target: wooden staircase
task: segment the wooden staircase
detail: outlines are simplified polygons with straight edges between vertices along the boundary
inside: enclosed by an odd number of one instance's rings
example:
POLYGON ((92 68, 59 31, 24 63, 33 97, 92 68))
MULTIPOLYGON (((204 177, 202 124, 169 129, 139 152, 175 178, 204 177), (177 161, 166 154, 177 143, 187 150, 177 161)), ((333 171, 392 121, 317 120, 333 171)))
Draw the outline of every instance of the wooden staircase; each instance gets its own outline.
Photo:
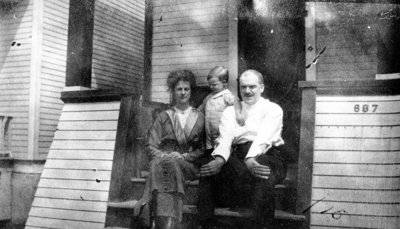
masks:
MULTIPOLYGON (((143 192, 148 169, 148 160, 147 156, 144 152, 146 134, 152 123, 157 113, 167 108, 167 104, 153 103, 141 103, 141 101, 134 99, 126 100, 122 99, 121 112, 120 119, 118 125, 120 128, 117 135, 117 142, 114 156, 107 209, 105 228, 131 228, 133 219, 133 207, 136 201, 142 197, 143 192)), ((293 163, 288 166, 287 176, 283 184, 276 185, 275 189, 277 198, 276 201, 277 210, 275 212, 275 228, 300 228, 305 219, 304 215, 296 215, 296 191, 297 163, 293 163)), ((219 208, 215 210, 215 216, 222 228, 246 228, 245 224, 251 213, 246 209, 235 209, 219 208)), ((196 207, 197 199, 198 181, 187 182, 186 198, 184 201, 184 229, 197 228, 197 211, 196 207)), ((200 98, 198 102, 202 102, 200 98)))
MULTIPOLYGON (((132 177, 130 183, 131 185, 130 190, 132 190, 130 199, 123 200, 109 201, 108 206, 106 222, 106 227, 115 227, 130 228, 133 218, 133 207, 137 201, 142 195, 144 188, 147 174, 144 170, 140 178, 132 177)), ((288 178, 284 183, 275 186, 277 210, 275 212, 275 222, 276 228, 299 228, 299 226, 306 218, 302 215, 297 215, 293 213, 295 210, 295 198, 296 194, 294 185, 288 178)), ((218 208, 215 211, 215 217, 220 228, 241 228, 247 222, 246 219, 250 217, 251 213, 249 209, 240 209, 218 208)), ((186 183, 187 188, 184 203, 184 228, 197 228, 197 210, 196 206, 197 200, 198 180, 194 181, 190 181, 186 183)))

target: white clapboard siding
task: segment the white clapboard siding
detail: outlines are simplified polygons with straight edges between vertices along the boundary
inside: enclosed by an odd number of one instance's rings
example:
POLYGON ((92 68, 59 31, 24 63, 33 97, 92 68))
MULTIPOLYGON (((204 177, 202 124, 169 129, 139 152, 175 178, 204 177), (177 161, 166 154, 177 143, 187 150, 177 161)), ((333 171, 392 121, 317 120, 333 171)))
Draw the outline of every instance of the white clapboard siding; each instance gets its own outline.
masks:
POLYGON ((195 74, 199 85, 206 85, 206 76, 211 68, 218 65, 228 67, 229 57, 228 0, 210 1, 191 0, 179 1, 171 1, 153 0, 153 26, 152 59, 152 79, 157 79, 152 81, 151 98, 153 101, 169 103, 169 95, 166 89, 166 79, 170 71, 181 69, 189 69, 195 74))
POLYGON ((400 193, 396 190, 386 190, 378 192, 375 190, 358 190, 336 189, 314 188, 313 191, 313 201, 323 200, 326 201, 347 202, 351 202, 358 203, 367 202, 364 200, 368 200, 368 203, 381 203, 392 204, 394 200, 400 200, 400 193))
POLYGON ((100 222, 94 222, 86 221, 88 222, 80 221, 76 221, 61 219, 49 219, 41 217, 40 217, 33 216, 29 218, 29 223, 30 224, 25 227, 26 229, 31 228, 58 228, 62 229, 79 228, 96 228, 103 229, 104 227, 104 223, 100 222))
POLYGON ((311 228, 360 228, 389 229, 397 229, 400 224, 400 218, 396 217, 369 216, 359 215, 354 215, 342 213, 341 216, 337 213, 332 216, 331 212, 324 214, 311 214, 311 221, 314 222, 311 228), (346 225, 345 227, 341 225, 346 225))
POLYGON ((68 28, 69 0, 62 0, 56 1, 52 0, 43 2, 42 48, 41 61, 40 112, 39 141, 39 158, 44 158, 48 155, 53 136, 56 129, 56 125, 46 125, 47 122, 53 122, 57 123, 61 114, 62 107, 61 92, 65 85, 66 63, 67 49, 66 51, 68 35, 67 36, 68 28))
MULTIPOLYGON (((32 19, 32 10, 33 0, 21 1, 10 9, 1 11, 0 29, 0 99, 0 113, 9 116, 13 117, 10 128, 14 131, 19 131, 28 132, 29 95, 29 91, 31 58, 31 49, 32 19)), ((28 138, 28 134, 19 134, 15 135, 12 133, 10 150, 13 152, 13 157, 17 159, 26 159, 27 155, 28 138)))
POLYGON ((400 111, 400 96, 317 96, 316 109, 316 115, 312 188, 312 200, 315 204, 311 209, 311 228, 397 228, 400 223, 400 111))
POLYGON ((104 228, 113 157, 115 145, 120 102, 72 103, 65 103, 60 119, 38 186, 26 226, 30 228, 42 227, 47 228, 104 228))
POLYGON ((95 3, 94 27, 93 36, 93 54, 92 77, 92 88, 124 88, 132 90, 140 89, 142 79, 144 72, 144 38, 145 0, 110 1, 104 0, 100 0, 95 3))
POLYGON ((108 199, 108 192, 106 191, 101 191, 103 192, 96 190, 97 191, 89 190, 76 190, 62 189, 58 189, 55 193, 54 189, 41 187, 41 188, 36 191, 35 196, 35 197, 48 198, 60 199, 67 197, 68 195, 69 199, 76 200, 95 201, 107 201, 108 199))

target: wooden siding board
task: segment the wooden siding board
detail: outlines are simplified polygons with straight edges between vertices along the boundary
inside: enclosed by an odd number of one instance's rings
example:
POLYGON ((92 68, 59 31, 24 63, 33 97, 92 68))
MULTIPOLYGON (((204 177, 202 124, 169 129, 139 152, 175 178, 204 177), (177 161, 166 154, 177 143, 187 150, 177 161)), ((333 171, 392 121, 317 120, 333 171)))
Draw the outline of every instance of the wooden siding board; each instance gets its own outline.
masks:
POLYGON ((139 69, 143 62, 137 61, 139 62, 128 64, 131 63, 127 60, 121 57, 117 57, 112 55, 106 55, 109 53, 100 52, 99 53, 97 49, 96 53, 97 55, 94 63, 97 63, 105 65, 111 68, 112 69, 118 69, 118 70, 123 72, 127 72, 131 71, 135 69, 139 69), (119 63, 118 65, 115 63, 119 63), (108 61, 108 62, 105 61, 109 60, 108 61))
POLYGON ((171 70, 186 68, 192 70, 198 78, 198 85, 206 85, 205 77, 212 66, 219 65, 228 66, 229 62, 229 30, 227 1, 208 1, 204 2, 196 1, 174 2, 170 1, 166 2, 157 1, 153 1, 154 6, 153 11, 152 61, 151 64, 152 79, 151 92, 150 96, 153 101, 168 102, 169 96, 166 90, 166 77, 171 70))
POLYGON ((128 47, 134 47, 135 44, 139 43, 139 44, 143 42, 141 38, 145 35, 144 34, 143 32, 138 33, 138 32, 127 29, 124 32, 124 28, 116 28, 114 27, 118 25, 110 24, 109 24, 105 22, 104 23, 100 25, 96 25, 97 30, 94 31, 94 34, 98 36, 99 38, 111 40, 118 42, 122 42, 128 47), (108 35, 110 36, 105 36, 108 35))
POLYGON ((140 3, 134 2, 114 2, 98 1, 96 6, 93 45, 93 66, 92 87, 99 88, 134 88, 136 83, 140 80, 143 73, 144 56, 144 7, 142 15, 138 12, 141 10, 133 6, 140 3), (125 21, 130 21, 130 24, 122 23, 125 21))
MULTIPOLYGON (((211 4, 206 6, 206 4, 200 8, 191 8, 189 12, 191 13, 189 14, 193 16, 208 15, 216 15, 227 14, 227 10, 223 9, 221 11, 221 6, 223 6, 219 4, 215 6, 211 4)), ((182 18, 183 16, 182 12, 174 10, 175 11, 165 11, 162 9, 158 10, 157 9, 157 13, 154 15, 155 21, 158 17, 158 19, 162 16, 162 20, 167 20, 175 18, 182 18)))
POLYGON ((385 203, 389 204, 393 203, 393 200, 400 200, 400 193, 395 190, 361 190, 335 189, 317 188, 313 188, 313 201, 321 200, 322 199, 327 201, 346 202, 370 203, 385 203))
MULTIPOLYGON (((98 212, 105 212, 105 210, 107 203, 106 201, 91 201, 73 200, 61 199, 63 198, 57 199, 55 199, 39 197, 34 199, 32 206, 35 207, 46 207, 60 209, 84 210, 89 211, 98 212), (104 211, 99 210, 104 209, 104 211)), ((76 190, 80 190, 82 189, 78 189, 76 190)))
POLYGON ((67 24, 61 24, 54 21, 53 20, 53 19, 48 18, 48 21, 45 21, 44 25, 43 23, 43 29, 45 29, 45 30, 44 34, 48 35, 52 35, 61 40, 56 42, 64 42, 67 35, 67 24))
POLYGON ((130 89, 136 88, 140 88, 141 86, 141 77, 139 74, 133 75, 136 77, 132 77, 125 79, 127 80, 122 80, 119 78, 113 77, 109 77, 108 72, 109 71, 98 71, 104 73, 104 75, 100 76, 100 74, 96 80, 96 82, 100 84, 102 82, 107 83, 110 79, 110 78, 114 80, 113 85, 120 85, 122 89, 126 87, 127 89, 132 88, 130 89))
POLYGON ((206 6, 210 7, 212 6, 217 7, 223 5, 220 3, 227 2, 225 1, 216 1, 208 0, 200 1, 196 0, 186 1, 180 1, 178 6, 177 1, 171 0, 167 0, 169 1, 153 1, 154 7, 156 9, 161 9, 156 11, 160 11, 165 12, 169 11, 173 11, 177 10, 177 7, 179 7, 178 10, 182 10, 197 9, 202 9, 206 6))
POLYGON ((52 149, 48 159, 56 159, 77 160, 112 160, 113 158, 113 151, 99 150, 70 150, 64 149, 60 150, 52 149))
POLYGON ((112 111, 118 111, 119 109, 120 103, 118 102, 99 102, 95 103, 80 103, 79 105, 75 104, 66 104, 63 109, 63 111, 103 111, 107 110, 112 111))
POLYGON ((225 56, 229 54, 229 50, 226 47, 222 48, 206 49, 190 50, 190 52, 186 52, 182 50, 173 51, 169 52, 159 53, 153 58, 153 62, 159 59, 165 59, 172 58, 179 62, 181 58, 187 59, 188 58, 194 58, 198 57, 200 58, 210 54, 213 55, 223 55, 225 56))
POLYGON ((210 28, 210 30, 200 29, 191 29, 179 31, 171 31, 154 33, 153 35, 153 39, 156 40, 162 40, 170 38, 175 38, 194 37, 209 36, 222 34, 223 35, 227 34, 228 28, 228 26, 224 26, 219 29, 214 30, 213 28, 210 28))
POLYGON ((71 122, 65 121, 61 121, 59 124, 59 129, 66 130, 116 130, 116 127, 117 121, 103 121, 100 126, 98 122, 99 121, 77 121, 71 122))
MULTIPOLYGON (((186 68, 192 69, 192 70, 196 71, 200 71, 204 73, 203 76, 205 77, 208 73, 210 69, 209 68, 210 64, 208 63, 174 63, 172 64, 167 66, 163 65, 159 65, 157 66, 153 65, 153 78, 158 79, 164 79, 164 82, 166 82, 166 78, 169 72, 175 69, 186 68)), ((228 60, 224 60, 220 61, 221 60, 212 63, 215 65, 219 65, 226 66, 228 65, 228 60)))
POLYGON ((38 207, 31 209, 31 216, 34 216, 48 218, 65 220, 65 219, 77 221, 90 222, 104 223, 104 220, 98 220, 104 218, 105 220, 105 213, 95 212, 84 212, 80 211, 64 210, 59 209, 41 208, 36 208, 38 207))
POLYGON ((45 155, 49 150, 53 135, 48 136, 48 132, 55 132, 56 126, 52 120, 58 121, 60 114, 61 116, 62 102, 60 99, 60 94, 62 89, 65 85, 66 63, 66 56, 67 36, 68 24, 69 2, 68 0, 61 0, 63 1, 51 2, 45 2, 43 12, 43 44, 41 74, 41 91, 40 95, 41 107, 40 112, 41 116, 40 120, 39 147, 39 154, 45 155), (53 123, 52 125, 48 125, 49 121, 53 123))
POLYGON ((159 46, 157 46, 153 47, 153 51, 157 53, 170 52, 190 51, 192 50, 211 49, 209 50, 220 48, 229 48, 229 44, 225 41, 221 41, 223 42, 218 42, 202 43, 201 46, 198 44, 186 44, 181 46, 178 44, 159 46))
POLYGON ((11 11, 3 11, 2 18, 0 25, 0 60, 1 64, 0 75, 0 112, 14 117, 11 124, 12 133, 10 150, 13 152, 13 157, 17 159, 26 159, 27 151, 27 144, 28 138, 26 134, 20 135, 14 133, 21 131, 27 132, 28 128, 28 116, 30 72, 31 52, 32 46, 30 36, 32 35, 33 7, 32 1, 24 1, 13 7, 11 11))
POLYGON ((376 228, 395 229, 398 227, 392 225, 400 225, 400 219, 393 217, 387 217, 365 216, 355 216, 348 214, 341 214, 340 220, 333 218, 331 214, 312 214, 311 219, 312 217, 313 225, 319 228, 322 226, 326 226, 330 228, 334 227, 341 228, 376 228))
POLYGON ((45 188, 41 188, 35 193, 35 197, 47 198, 58 199, 63 199, 67 198, 73 200, 77 200, 82 201, 80 200, 89 201, 99 201, 106 202, 108 199, 108 192, 103 191, 103 192, 87 190, 75 190, 61 189, 45 188))
POLYGON ((126 63, 127 59, 125 58, 133 58, 134 56, 143 55, 144 50, 142 45, 138 43, 137 47, 129 49, 129 53, 124 53, 120 51, 126 51, 128 47, 124 46, 114 46, 110 47, 113 42, 104 40, 99 40, 98 43, 103 45, 97 46, 95 50, 96 54, 101 54, 105 55, 104 52, 110 54, 119 56, 113 57, 117 60, 121 60, 126 63))
MULTIPOLYGON (((189 57, 175 58, 173 58, 173 59, 175 63, 185 63, 189 62, 196 63, 209 63, 215 61, 228 61, 229 57, 228 58, 227 54, 212 54, 208 56, 189 57)), ((160 59, 154 58, 153 61, 154 65, 169 65, 171 62, 171 58, 160 59)))
POLYGON ((104 223, 87 222, 77 221, 55 219, 53 219, 42 217, 37 217, 31 216, 33 217, 29 217, 27 222, 26 225, 31 227, 50 228, 58 228, 62 229, 75 228, 91 228, 95 229, 96 228, 103 229, 104 227, 104 223))
POLYGON ((127 35, 132 35, 128 37, 130 37, 136 40, 138 40, 137 39, 136 35, 140 35, 139 36, 144 34, 143 26, 144 22, 144 14, 142 15, 129 15, 128 17, 122 14, 114 13, 110 13, 109 15, 106 11, 104 14, 100 15, 96 18, 99 23, 99 24, 95 25, 101 27, 111 29, 111 30, 106 32, 112 34, 112 32, 118 31, 122 32, 127 35), (130 21, 129 28, 126 23, 125 25, 123 22, 126 21, 130 21), (119 28, 114 28, 116 27, 121 27, 119 28))
POLYGON ((349 228, 397 228, 400 209, 399 197, 400 181, 400 122, 398 118, 398 105, 400 101, 399 96, 318 96, 316 100, 316 114, 314 162, 312 184, 313 188, 312 200, 318 202, 312 209, 311 222, 314 227, 323 226, 349 228), (356 105, 372 107, 373 103, 377 105, 377 109, 373 110, 368 109, 360 110, 356 109, 356 105), (341 219, 332 220, 332 212, 341 209, 346 210, 337 216, 341 219), (339 119, 347 119, 345 122, 339 119), (329 116, 331 121, 326 120, 329 116))
POLYGON ((315 150, 337 150, 344 151, 348 150, 375 151, 400 151, 400 143, 399 138, 377 139, 367 139, 369 138, 364 139, 338 138, 315 138, 315 150))
POLYGON ((58 58, 62 59, 60 58, 62 58, 66 60, 66 56, 64 56, 65 52, 64 50, 61 50, 57 48, 48 46, 44 46, 43 49, 44 52, 47 53, 51 53, 58 56, 63 56, 58 58))
POLYGON ((60 116, 60 112, 57 110, 55 110, 51 105, 50 108, 42 107, 40 109, 41 114, 46 115, 48 114, 49 116, 47 117, 51 118, 54 118, 58 120, 59 116, 60 116))
POLYGON ((22 65, 17 68, 18 69, 14 68, 4 68, 0 69, 0 73, 3 74, 19 76, 25 75, 29 74, 29 65, 22 65))
POLYGON ((98 73, 99 77, 93 81, 97 83, 98 84, 104 84, 110 89, 117 87, 118 88, 124 88, 132 90, 139 88, 140 88, 141 82, 140 78, 139 80, 139 75, 136 75, 136 80, 135 78, 127 79, 124 81, 118 78, 112 77, 108 77, 108 75, 101 76, 98 73), (114 80, 111 85, 110 83, 110 79, 112 79, 114 80))
POLYGON ((225 21, 228 23, 227 15, 215 15, 214 17, 211 15, 193 15, 195 16, 187 15, 182 15, 182 17, 178 18, 172 18, 164 21, 160 21, 160 19, 155 18, 153 22, 154 23, 154 27, 160 26, 183 25, 191 23, 195 24, 196 23, 203 25, 205 31, 207 31, 206 27, 211 27, 219 21, 225 21))
POLYGON ((95 140, 90 141, 76 140, 59 140, 53 142, 52 147, 55 149, 86 149, 90 150, 103 149, 109 150, 114 148, 114 141, 93 141, 95 140))
POLYGON ((87 170, 83 170, 75 169, 77 170, 63 169, 49 169, 49 168, 42 172, 41 177, 41 178, 54 179, 77 180, 89 180, 93 181, 100 180, 100 182, 109 181, 110 181, 110 171, 96 171, 88 172, 87 170))
POLYGON ((380 127, 366 126, 353 126, 349 127, 341 126, 315 126, 315 136, 318 138, 400 138, 400 126, 384 126, 380 127))
POLYGON ((108 120, 116 120, 116 115, 117 115, 119 111, 106 111, 102 110, 104 111, 98 111, 94 112, 88 111, 83 111, 67 112, 63 112, 60 118, 61 121, 71 121, 76 120, 80 121, 85 120, 89 121, 92 120, 99 120, 103 121, 108 120))
MULTIPOLYGON (((139 51, 144 49, 142 44, 143 40, 135 40, 133 43, 132 40, 125 37, 120 36, 113 34, 112 36, 108 35, 106 39, 105 37, 105 33, 100 31, 96 31, 94 32, 95 34, 93 35, 99 35, 94 37, 94 41, 96 45, 94 48, 98 48, 100 44, 98 44, 98 42, 111 46, 106 46, 107 49, 111 49, 116 48, 112 46, 118 44, 122 46, 123 46, 123 50, 135 52, 137 50, 139 51)), ((130 52, 126 54, 130 55, 130 52)))
POLYGON ((90 140, 96 139, 97 140, 108 140, 115 139, 116 135, 116 131, 58 131, 55 135, 54 139, 56 140, 71 139, 90 140))
POLYGON ((58 9, 69 9, 69 2, 67 1, 49 1, 45 2, 46 9, 55 9, 56 6, 57 8, 58 9))
POLYGON ((19 50, 14 50, 11 52, 4 52, 0 53, 0 57, 5 60, 12 57, 24 57, 28 54, 29 54, 30 49, 29 51, 29 49, 17 49, 19 50))
POLYGON ((202 43, 221 42, 225 41, 228 42, 228 34, 216 34, 207 36, 191 37, 184 37, 168 38, 157 40, 153 40, 154 46, 154 47, 170 45, 181 45, 183 46, 187 44, 196 44, 201 45, 202 43))
POLYGON ((400 151, 389 151, 391 152, 383 151, 373 151, 369 152, 363 151, 320 151, 316 150, 314 153, 314 162, 317 163, 351 163, 358 164, 369 163, 372 161, 378 161, 381 163, 389 164, 392 163, 400 163, 400 151))
POLYGON ((379 162, 371 162, 367 164, 344 164, 322 163, 315 163, 314 165, 313 174, 323 175, 342 176, 378 177, 396 177, 394 176, 400 177, 400 166, 398 166, 394 163, 383 164, 379 162))
POLYGON ((53 36, 53 33, 49 32, 47 32, 43 38, 43 41, 45 41, 47 46, 64 51, 66 52, 67 48, 63 41, 59 41, 56 39, 60 39, 56 36, 53 36))
POLYGON ((313 175, 313 187, 318 188, 336 188, 340 189, 361 190, 400 190, 400 184, 399 186, 400 178, 395 178, 363 177, 350 177, 338 176, 340 177, 332 176, 319 176, 313 175))
MULTIPOLYGON (((46 136, 41 136, 42 146, 51 148, 41 177, 29 217, 28 222, 39 217, 43 217, 43 225, 52 225, 53 221, 58 223, 62 219, 66 228, 73 228, 77 225, 84 225, 90 227, 104 227, 106 210, 115 142, 115 138, 119 108, 119 102, 102 102, 98 103, 66 104, 62 115, 63 119, 58 125, 54 140, 51 145, 52 136, 50 131, 44 132, 46 136), (102 114, 97 116, 97 122, 92 117, 97 114, 102 114), (101 118, 109 120, 103 122, 101 118), (108 118, 103 116, 108 113, 108 118), (95 131, 101 129, 105 131, 95 131)), ((55 128, 57 121, 43 120, 43 123, 55 123, 50 127, 55 128)), ((43 147, 40 152, 45 152, 43 147)), ((46 154, 41 153, 42 157, 46 154)))
POLYGON ((329 208, 333 207, 333 209, 346 209, 347 214, 354 214, 361 213, 357 215, 376 216, 396 217, 400 209, 400 204, 379 204, 357 203, 344 203, 325 201, 321 201, 313 207, 313 213, 319 213, 324 211, 329 208), (370 206, 373 205, 373 207, 370 206))

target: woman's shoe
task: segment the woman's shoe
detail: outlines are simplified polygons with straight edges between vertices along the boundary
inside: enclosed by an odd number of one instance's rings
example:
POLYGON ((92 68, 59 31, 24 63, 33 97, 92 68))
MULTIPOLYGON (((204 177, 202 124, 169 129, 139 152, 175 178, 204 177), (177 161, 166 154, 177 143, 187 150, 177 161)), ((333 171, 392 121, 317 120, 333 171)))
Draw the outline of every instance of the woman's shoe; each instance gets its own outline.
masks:
POLYGON ((155 229, 180 229, 180 224, 177 219, 173 217, 157 216, 154 221, 155 225, 155 229))

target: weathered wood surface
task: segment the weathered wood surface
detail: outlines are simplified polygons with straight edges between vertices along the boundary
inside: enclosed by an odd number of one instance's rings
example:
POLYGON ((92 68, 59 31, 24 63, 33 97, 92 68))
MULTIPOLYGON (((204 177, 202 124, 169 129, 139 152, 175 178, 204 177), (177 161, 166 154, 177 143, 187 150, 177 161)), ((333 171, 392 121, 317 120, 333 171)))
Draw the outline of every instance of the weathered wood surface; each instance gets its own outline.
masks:
POLYGON ((312 188, 312 203, 316 203, 311 209, 311 228, 397 228, 400 223, 400 114, 400 96, 318 96, 316 102, 316 115, 312 188))
POLYGON ((81 103, 68 103, 64 107, 60 122, 39 182, 27 223, 27 227, 61 228, 104 228, 111 175, 112 163, 116 138, 120 101, 113 102, 81 103))

